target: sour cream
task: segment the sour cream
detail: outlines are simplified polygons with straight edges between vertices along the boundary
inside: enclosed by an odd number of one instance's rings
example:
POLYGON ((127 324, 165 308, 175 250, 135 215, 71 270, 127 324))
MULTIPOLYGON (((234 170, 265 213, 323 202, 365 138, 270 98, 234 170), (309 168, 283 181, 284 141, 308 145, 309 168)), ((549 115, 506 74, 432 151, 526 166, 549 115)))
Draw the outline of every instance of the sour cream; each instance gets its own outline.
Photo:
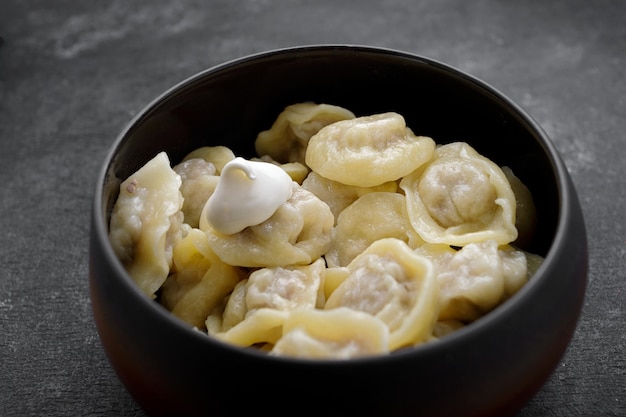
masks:
POLYGON ((250 226, 258 225, 271 217, 279 207, 291 197, 293 188, 293 180, 281 167, 267 162, 252 161, 237 157, 226 164, 222 170, 217 187, 205 205, 202 214, 201 222, 206 221, 212 228, 218 232, 229 235, 237 233, 250 226))

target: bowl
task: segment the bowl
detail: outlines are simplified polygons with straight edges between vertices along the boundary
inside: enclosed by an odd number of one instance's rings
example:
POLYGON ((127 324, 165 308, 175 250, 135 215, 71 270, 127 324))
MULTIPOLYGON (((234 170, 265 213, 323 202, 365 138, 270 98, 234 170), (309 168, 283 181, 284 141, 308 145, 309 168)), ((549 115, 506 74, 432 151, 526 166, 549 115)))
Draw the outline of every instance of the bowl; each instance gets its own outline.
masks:
POLYGON ((110 363, 133 398, 150 415, 223 416, 242 410, 275 415, 293 415, 305 410, 328 416, 358 415, 363 416, 503 416, 515 413, 542 387, 566 352, 580 315, 587 282, 588 259, 585 226, 575 188, 559 154, 545 133, 525 111, 489 84, 443 63, 402 51, 355 45, 314 45, 263 52, 209 68, 179 83, 148 104, 120 133, 106 158, 96 184, 90 235, 90 293, 97 330, 110 363), (269 356, 261 352, 228 345, 190 328, 140 291, 115 255, 108 238, 108 221, 122 181, 161 151, 166 151, 173 163, 201 145, 226 145, 240 156, 253 157, 256 134, 267 129, 286 105, 304 101, 335 104, 362 115, 394 111, 402 114, 416 134, 430 136, 440 143, 463 140, 498 164, 509 166, 532 192, 537 210, 537 231, 526 250, 545 257, 543 264, 519 292, 481 319, 437 341, 387 355, 339 361, 307 360, 269 356))

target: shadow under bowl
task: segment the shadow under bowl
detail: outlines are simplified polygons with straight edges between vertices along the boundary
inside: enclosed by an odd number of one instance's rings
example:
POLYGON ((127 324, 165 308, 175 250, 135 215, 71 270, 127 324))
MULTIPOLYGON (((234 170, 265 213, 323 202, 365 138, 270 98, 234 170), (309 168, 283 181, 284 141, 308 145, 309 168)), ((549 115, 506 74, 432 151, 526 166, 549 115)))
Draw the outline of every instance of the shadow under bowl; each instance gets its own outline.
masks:
POLYGON ((557 151, 544 132, 520 107, 486 83, 444 64, 405 52, 363 46, 322 45, 291 48, 257 54, 210 68, 174 86, 143 109, 117 138, 104 164, 96 186, 90 236, 90 289, 95 321, 104 348, 115 371, 137 403, 150 415, 228 415, 245 409, 285 416, 313 410, 327 416, 416 416, 501 416, 515 413, 539 390, 562 358, 573 335, 582 307, 587 279, 588 260, 586 234, 581 209, 570 177, 557 151), (146 296, 136 286, 114 254, 108 239, 108 221, 121 182, 161 151, 166 151, 174 164, 199 146, 225 145, 239 156, 254 157, 254 140, 259 132, 268 128, 286 105, 304 101, 340 105, 360 116, 392 111, 402 114, 415 134, 430 136, 438 143, 464 141, 499 164, 509 166, 533 193, 538 215, 536 235, 524 249, 544 256, 546 260, 526 286, 484 318, 436 342, 378 357, 339 361, 301 360, 271 357, 257 351, 228 346, 190 328, 146 296))

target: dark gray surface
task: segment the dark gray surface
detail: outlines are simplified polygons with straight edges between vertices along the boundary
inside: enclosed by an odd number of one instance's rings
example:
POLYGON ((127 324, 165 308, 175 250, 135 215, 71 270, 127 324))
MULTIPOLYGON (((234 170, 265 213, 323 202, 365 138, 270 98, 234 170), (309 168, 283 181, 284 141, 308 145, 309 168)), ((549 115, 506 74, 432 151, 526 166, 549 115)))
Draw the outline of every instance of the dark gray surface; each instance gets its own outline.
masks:
POLYGON ((106 2, 3 0, 0 10, 0 150, 1 241, 0 300, 0 416, 142 416, 110 368, 95 332, 88 291, 88 220, 95 176, 115 136, 137 111, 165 89, 204 68, 251 53, 287 46, 322 43, 345 43, 381 46, 422 54, 460 68, 495 86, 526 109, 553 139, 571 173, 584 210, 589 237, 590 267, 588 292, 580 324, 566 355, 552 377, 519 416, 626 416, 625 208, 626 204, 626 1, 535 1, 391 0, 350 2, 297 0, 277 2, 267 0, 221 1, 110 1, 106 2))

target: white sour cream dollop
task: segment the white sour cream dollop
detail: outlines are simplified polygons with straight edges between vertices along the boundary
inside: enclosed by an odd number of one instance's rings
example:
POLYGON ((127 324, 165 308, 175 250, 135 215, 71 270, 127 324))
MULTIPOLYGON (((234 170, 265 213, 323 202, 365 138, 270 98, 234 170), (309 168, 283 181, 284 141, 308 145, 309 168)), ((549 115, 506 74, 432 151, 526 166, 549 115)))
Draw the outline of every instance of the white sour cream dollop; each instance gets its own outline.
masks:
POLYGON ((228 235, 237 233, 249 226, 258 225, 271 217, 277 209, 291 197, 293 188, 293 180, 281 167, 267 162, 251 161, 238 157, 226 164, 222 170, 218 184, 214 192, 208 200, 203 210, 201 222, 206 221, 216 231, 228 235))

